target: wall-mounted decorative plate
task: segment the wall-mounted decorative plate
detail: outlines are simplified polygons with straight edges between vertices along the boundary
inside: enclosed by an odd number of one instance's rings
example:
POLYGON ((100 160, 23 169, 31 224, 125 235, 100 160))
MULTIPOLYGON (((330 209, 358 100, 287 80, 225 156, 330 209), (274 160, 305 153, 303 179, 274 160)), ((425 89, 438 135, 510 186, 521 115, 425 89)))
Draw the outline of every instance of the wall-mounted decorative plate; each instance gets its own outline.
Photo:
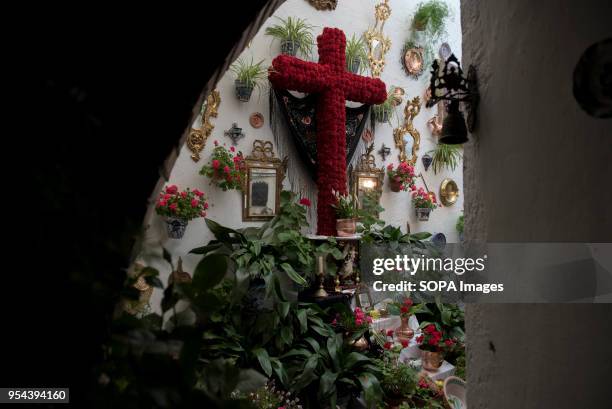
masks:
POLYGON ((415 45, 410 42, 406 44, 402 53, 402 64, 407 75, 408 75, 414 79, 418 79, 424 70, 424 61, 423 48, 415 45))
POLYGON ((459 194, 459 190, 456 182, 449 178, 443 180, 440 186, 440 200, 444 206, 451 206, 457 202, 459 194))
POLYGON ((262 127, 264 123, 264 119, 263 114, 262 114, 258 112, 255 112, 251 114, 249 118, 249 122, 252 127, 257 129, 262 127))

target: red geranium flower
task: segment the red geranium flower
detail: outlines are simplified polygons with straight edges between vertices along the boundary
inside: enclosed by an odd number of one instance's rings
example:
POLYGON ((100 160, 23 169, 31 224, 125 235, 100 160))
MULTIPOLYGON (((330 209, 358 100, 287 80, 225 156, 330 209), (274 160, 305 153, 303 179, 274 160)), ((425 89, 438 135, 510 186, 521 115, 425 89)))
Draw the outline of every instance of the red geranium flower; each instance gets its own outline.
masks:
POLYGON ((393 336, 394 331, 390 329, 390 331, 389 329, 386 333, 386 335, 390 337, 393 336))
POLYGON ((407 348, 409 344, 409 341, 405 340, 402 340, 401 343, 403 348, 407 348))
POLYGON ((304 206, 309 207, 311 206, 311 201, 307 198, 301 198, 299 202, 299 204, 304 206))
POLYGON ((384 344, 384 348, 388 350, 391 349, 392 345, 392 343, 391 342, 387 342, 384 344))

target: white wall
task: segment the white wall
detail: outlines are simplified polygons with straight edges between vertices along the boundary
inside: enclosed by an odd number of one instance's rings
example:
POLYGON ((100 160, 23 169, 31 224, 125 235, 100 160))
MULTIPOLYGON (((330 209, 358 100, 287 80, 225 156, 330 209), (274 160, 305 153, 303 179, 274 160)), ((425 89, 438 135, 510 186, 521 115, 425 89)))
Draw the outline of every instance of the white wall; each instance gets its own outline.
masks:
MULTIPOLYGON (((224 192, 209 184, 208 179, 198 174, 201 167, 209 160, 214 140, 231 145, 230 140, 222 134, 236 121, 247 135, 239 141, 237 148, 247 155, 251 153, 252 142, 257 139, 274 141, 269 125, 269 108, 267 92, 259 96, 256 90, 248 103, 239 102, 234 95, 234 76, 228 71, 217 86, 221 99, 218 117, 212 120, 215 128, 202 153, 202 159, 197 163, 192 160, 188 148, 183 147, 172 171, 169 183, 177 184, 180 188, 191 187, 205 191, 211 205, 208 217, 224 225, 235 227, 261 224, 257 222, 242 222, 241 203, 241 193, 237 191, 224 192), (263 113, 265 125, 259 129, 252 128, 248 122, 249 115, 255 111, 263 113)), ((457 240, 455 223, 463 208, 463 187, 462 164, 453 172, 446 170, 435 176, 431 168, 425 173, 419 156, 417 163, 417 172, 423 171, 428 187, 439 195, 439 183, 446 177, 454 178, 460 189, 459 201, 453 206, 448 208, 442 207, 435 210, 428 222, 417 222, 408 192, 391 193, 386 180, 381 202, 386 211, 381 215, 387 223, 401 226, 404 232, 408 221, 413 231, 443 232, 451 243, 457 240)), ((370 0, 340 0, 335 11, 318 11, 303 0, 287 0, 274 14, 280 17, 293 16, 303 18, 316 27, 315 35, 319 34, 324 26, 337 27, 343 30, 348 38, 353 34, 360 35, 374 23, 374 6, 379 2, 370 0)), ((391 37, 392 46, 386 57, 386 66, 381 78, 388 86, 402 86, 406 92, 404 100, 418 95, 422 97, 428 85, 429 77, 428 71, 415 81, 406 75, 400 63, 400 55, 405 41, 408 37, 410 24, 417 2, 410 0, 391 0, 392 15, 385 25, 385 33, 391 37)), ((185 271, 192 272, 198 257, 185 255, 190 249, 208 242, 212 237, 202 218, 191 221, 183 240, 167 240, 162 219, 156 216, 146 235, 146 252, 159 254, 161 242, 175 257, 183 256, 185 271)), ((279 44, 263 33, 266 27, 276 23, 277 19, 273 16, 266 21, 247 49, 242 54, 242 58, 258 60, 264 59, 268 65, 279 52, 279 44)), ((457 56, 461 57, 461 35, 459 5, 459 0, 448 0, 453 16, 447 27, 447 41, 457 56)), ((420 156, 435 147, 435 141, 425 123, 436 113, 436 108, 428 109, 423 106, 414 122, 421 135, 420 156)), ((376 124, 375 151, 383 144, 391 148, 391 153, 384 165, 392 161, 397 164, 398 151, 393 144, 392 126, 386 124, 376 124)), ((397 110, 397 117, 393 122, 394 127, 399 126, 399 119, 403 120, 404 103, 397 110)), ((382 158, 376 154, 377 166, 383 166, 382 158)), ((155 261, 146 258, 147 263, 155 265, 155 261)), ((159 266, 164 272, 168 267, 159 266)), ((300 158, 289 158, 296 161, 300 158)))

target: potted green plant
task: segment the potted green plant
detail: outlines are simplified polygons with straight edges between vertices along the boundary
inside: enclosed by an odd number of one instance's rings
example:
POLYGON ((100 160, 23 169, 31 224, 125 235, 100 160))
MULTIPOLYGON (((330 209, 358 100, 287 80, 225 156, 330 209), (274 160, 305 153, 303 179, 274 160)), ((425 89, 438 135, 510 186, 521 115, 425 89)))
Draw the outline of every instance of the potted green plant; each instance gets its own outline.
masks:
POLYGON ((445 31, 445 19, 451 14, 448 6, 443 0, 430 0, 418 5, 412 23, 413 29, 421 32, 426 31, 429 37, 434 40, 442 36, 445 31))
POLYGON ((416 214, 419 221, 428 221, 429 219, 430 212, 436 208, 437 208, 437 201, 434 192, 426 192, 422 187, 412 192, 412 201, 414 205, 416 214))
POLYGON ((209 177, 213 183, 224 191, 236 189, 241 191, 246 175, 246 165, 243 156, 241 152, 237 152, 233 146, 228 149, 224 146, 219 145, 218 141, 214 140, 215 147, 209 164, 204 165, 199 174, 209 177))
POLYGON ((351 38, 346 42, 346 69, 351 72, 357 74, 361 73, 366 65, 368 60, 367 56, 366 47, 364 40, 360 37, 358 38, 353 34, 351 38))
POLYGON ((262 65, 264 61, 262 60, 255 64, 252 59, 249 63, 241 58, 232 64, 230 68, 235 75, 235 87, 236 97, 242 102, 248 102, 255 87, 261 87, 261 82, 266 76, 266 70, 262 65))
POLYGON ((312 31, 313 26, 308 24, 304 19, 288 17, 286 19, 280 18, 281 23, 266 28, 265 33, 279 40, 281 44, 281 53, 293 56, 297 55, 298 51, 307 57, 311 55, 312 47, 314 43, 312 31))
POLYGON ((382 103, 377 105, 373 105, 372 109, 375 120, 380 123, 389 122, 394 113, 394 109, 396 105, 395 91, 396 87, 392 87, 388 94, 387 99, 382 103))
POLYGON ((456 224, 456 229, 459 235, 459 239, 462 243, 463 242, 464 236, 464 216, 463 214, 459 216, 457 221, 456 224))
POLYGON ((176 185, 171 185, 165 187, 160 194, 156 203, 155 209, 157 214, 165 217, 166 224, 169 237, 175 239, 179 239, 183 237, 189 220, 200 217, 205 217, 209 206, 203 193, 197 189, 191 190, 188 188, 180 192, 176 185))
POLYGON ((411 397, 415 393, 417 384, 417 374, 416 370, 398 360, 401 347, 390 345, 390 343, 386 343, 383 358, 376 361, 377 365, 380 370, 380 385, 382 390, 385 403, 390 407, 396 407, 404 402, 410 401, 411 397))
POLYGON ((339 237, 346 237, 353 236, 356 231, 356 220, 357 208, 356 204, 357 202, 354 196, 348 194, 344 195, 336 191, 332 191, 337 202, 331 206, 335 209, 337 220, 336 219, 337 233, 339 237))
POLYGON ((460 149, 460 145, 452 145, 439 143, 436 148, 428 152, 432 154, 432 161, 431 165, 433 169, 435 174, 436 174, 440 171, 445 167, 453 171, 455 170, 460 161, 462 157, 460 149))

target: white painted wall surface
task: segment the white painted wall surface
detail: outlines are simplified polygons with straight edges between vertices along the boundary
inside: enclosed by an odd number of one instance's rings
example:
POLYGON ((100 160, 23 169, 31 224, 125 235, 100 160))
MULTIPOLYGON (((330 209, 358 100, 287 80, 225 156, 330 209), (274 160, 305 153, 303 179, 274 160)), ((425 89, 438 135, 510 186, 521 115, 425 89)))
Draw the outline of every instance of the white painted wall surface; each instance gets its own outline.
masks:
MULTIPOLYGON (((225 192, 209 184, 209 180, 199 174, 199 170, 209 160, 214 140, 231 145, 230 139, 222 134, 236 121, 247 136, 239 141, 237 148, 247 155, 251 153, 252 142, 257 139, 274 141, 269 122, 269 109, 267 89, 260 96, 256 90, 248 103, 239 102, 234 95, 234 76, 228 71, 217 86, 221 99, 218 117, 212 120, 215 128, 201 155, 202 159, 196 163, 190 157, 191 152, 184 145, 172 171, 169 183, 176 184, 181 188, 197 188, 205 192, 211 204, 208 217, 224 225, 236 228, 262 224, 258 222, 242 222, 241 203, 241 194, 238 190, 225 192), (266 123, 259 129, 252 128, 247 120, 252 112, 262 112, 266 123)), ((381 216, 389 224, 401 226, 404 232, 408 221, 413 231, 443 232, 451 243, 459 240, 454 226, 463 208, 463 171, 461 163, 455 171, 445 170, 435 176, 431 168, 425 173, 419 156, 434 148, 436 142, 425 123, 437 112, 437 108, 428 109, 423 106, 414 123, 421 135, 417 172, 423 172, 429 188, 439 196, 439 185, 444 178, 450 177, 456 181, 461 192, 458 201, 453 207, 440 207, 433 212, 428 222, 417 222, 408 192, 393 193, 389 189, 386 175, 381 204, 386 210, 381 216)), ((279 43, 263 33, 265 28, 278 22, 275 16, 284 17, 290 16, 304 18, 315 27, 315 37, 327 26, 341 28, 348 38, 361 35, 374 23, 374 7, 379 1, 367 0, 340 0, 335 11, 318 11, 303 0, 287 0, 264 25, 241 56, 247 59, 264 60, 267 66, 280 51, 279 43)), ((409 26, 418 2, 410 0, 390 0, 391 16, 385 25, 384 32, 391 38, 392 46, 386 57, 386 66, 381 78, 388 86, 402 86, 406 92, 403 104, 397 108, 397 117, 392 121, 393 127, 399 126, 406 100, 418 95, 422 99, 430 78, 428 69, 417 81, 408 77, 401 66, 400 57, 404 43, 410 34, 409 26)), ((162 243, 176 258, 183 257, 185 271, 192 272, 199 257, 187 255, 188 251, 197 246, 207 243, 212 237, 202 218, 191 221, 182 240, 167 239, 164 224, 161 217, 156 216, 146 232, 144 251, 141 258, 149 265, 159 267, 165 283, 169 273, 167 265, 161 264, 158 257, 147 257, 160 254, 162 243)), ((459 0, 448 0, 453 15, 447 25, 447 36, 443 40, 447 41, 457 56, 461 58, 461 36, 459 0)), ((398 163, 398 151, 394 145, 391 125, 378 123, 376 127, 375 148, 376 152, 383 143, 391 149, 391 154, 384 163, 377 153, 376 158, 378 167, 394 162, 398 163)), ((151 305, 157 305, 162 292, 156 291, 151 305)), ((290 187, 286 178, 285 188, 290 187)), ((419 178, 417 186, 423 185, 419 178)), ((299 162, 300 158, 289 158, 299 162)), ((199 128, 199 121, 193 126, 199 128)))

